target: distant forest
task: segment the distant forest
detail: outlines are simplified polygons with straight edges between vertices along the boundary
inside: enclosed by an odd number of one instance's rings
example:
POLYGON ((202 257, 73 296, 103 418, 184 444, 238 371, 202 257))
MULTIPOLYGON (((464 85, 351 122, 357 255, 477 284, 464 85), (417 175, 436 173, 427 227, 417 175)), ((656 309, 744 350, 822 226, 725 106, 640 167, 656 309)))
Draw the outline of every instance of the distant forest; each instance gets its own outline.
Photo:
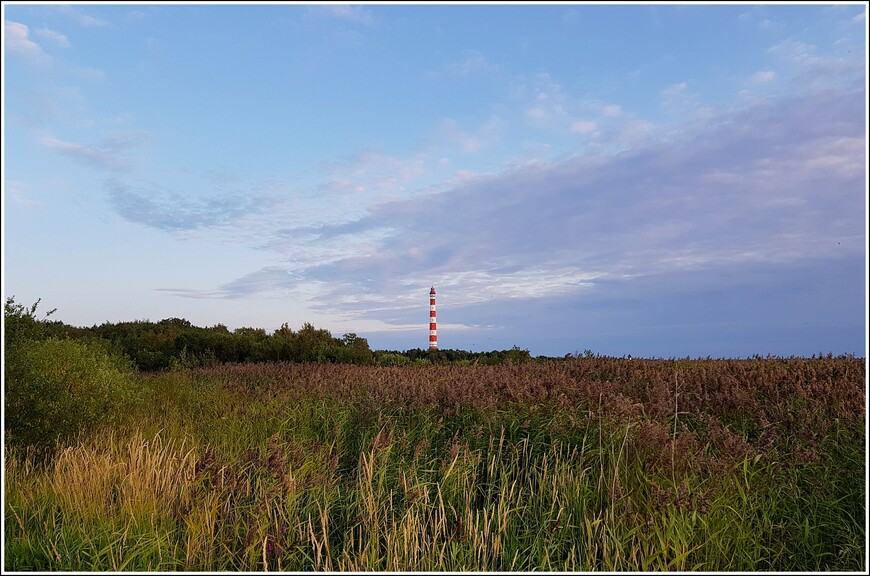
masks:
POLYGON ((531 360, 530 352, 515 346, 508 350, 495 350, 488 352, 475 352, 448 349, 432 351, 416 348, 403 351, 391 350, 371 350, 367 339, 351 332, 339 337, 333 337, 330 331, 305 323, 296 331, 286 323, 270 334, 263 328, 242 327, 231 331, 223 324, 201 328, 182 318, 168 318, 156 322, 141 320, 95 325, 91 327, 76 327, 49 318, 55 310, 50 310, 41 320, 37 316, 38 301, 28 308, 14 302, 14 297, 9 297, 5 304, 6 339, 25 337, 38 340, 52 338, 97 342, 114 352, 125 355, 139 371, 161 371, 227 363, 304 362, 397 366, 419 363, 490 364, 519 363, 531 360))

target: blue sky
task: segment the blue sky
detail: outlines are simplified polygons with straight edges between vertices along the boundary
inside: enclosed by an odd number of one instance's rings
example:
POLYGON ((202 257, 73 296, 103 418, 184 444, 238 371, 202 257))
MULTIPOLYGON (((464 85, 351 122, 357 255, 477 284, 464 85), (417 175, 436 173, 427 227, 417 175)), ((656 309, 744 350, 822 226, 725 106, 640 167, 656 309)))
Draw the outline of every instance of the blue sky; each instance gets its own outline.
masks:
POLYGON ((838 354, 867 352, 867 22, 864 4, 692 4, 314 5, 33 4, 3 3, 3 293, 57 311, 52 317, 77 326, 181 316, 200 326, 297 328, 307 321, 338 335, 355 331, 377 349, 426 348, 428 340, 428 290, 437 287, 440 347, 482 351, 520 346, 539 356, 591 351, 601 354, 668 357, 838 354))

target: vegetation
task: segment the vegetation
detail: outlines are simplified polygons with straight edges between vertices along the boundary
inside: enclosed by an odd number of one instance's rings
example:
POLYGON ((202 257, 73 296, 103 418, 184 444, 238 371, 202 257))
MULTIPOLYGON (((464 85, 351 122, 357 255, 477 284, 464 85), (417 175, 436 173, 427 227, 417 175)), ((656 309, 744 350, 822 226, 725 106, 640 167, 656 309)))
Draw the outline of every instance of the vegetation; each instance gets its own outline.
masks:
POLYGON ((7 335, 6 400, 4 569, 20 571, 251 571, 256 570, 485 571, 866 571, 865 359, 850 357, 719 359, 632 359, 595 356, 491 364, 462 357, 440 363, 396 352, 380 353, 378 365, 302 362, 216 364, 154 372, 132 372, 117 349, 78 337, 66 340, 41 330, 34 311, 7 302, 7 327, 20 325, 7 335), (56 428, 49 451, 34 449, 49 442, 44 434, 24 438, 27 419, 9 420, 10 403, 29 382, 53 382, 60 395, 82 396, 108 416, 104 422, 57 410, 48 426, 56 428))
POLYGON ((210 328, 200 328, 183 319, 171 318, 154 323, 149 321, 128 322, 113 324, 107 323, 91 328, 88 332, 113 343, 143 371, 165 370, 174 367, 190 367, 222 363, 287 361, 306 362, 337 362, 361 364, 372 364, 373 356, 366 339, 351 333, 339 338, 333 338, 330 332, 307 323, 295 333, 286 323, 271 335, 261 328, 239 328, 231 332, 224 326, 219 324, 210 328))
POLYGON ((494 365, 506 363, 521 363, 533 360, 528 350, 524 350, 515 345, 509 350, 493 350, 489 352, 473 352, 461 350, 449 349, 425 350, 418 348, 401 351, 378 351, 374 352, 376 364, 383 366, 407 365, 413 363, 424 363, 468 365, 475 364, 494 365))
POLYGON ((405 351, 372 351, 366 339, 354 333, 344 334, 341 338, 333 337, 330 332, 306 323, 296 332, 286 323, 270 334, 263 328, 242 327, 232 331, 220 324, 207 328, 194 326, 190 321, 180 318, 169 318, 154 322, 147 320, 103 324, 87 328, 69 326, 59 321, 37 320, 35 313, 38 302, 28 310, 10 298, 7 302, 6 319, 15 333, 24 335, 26 330, 32 330, 25 336, 32 339, 49 337, 78 340, 100 340, 114 352, 126 356, 139 371, 157 371, 228 363, 297 362, 402 365, 416 362, 469 364, 473 363, 494 364, 523 362, 532 359, 528 351, 515 346, 508 350, 475 353, 461 350, 435 350, 412 349, 405 351))

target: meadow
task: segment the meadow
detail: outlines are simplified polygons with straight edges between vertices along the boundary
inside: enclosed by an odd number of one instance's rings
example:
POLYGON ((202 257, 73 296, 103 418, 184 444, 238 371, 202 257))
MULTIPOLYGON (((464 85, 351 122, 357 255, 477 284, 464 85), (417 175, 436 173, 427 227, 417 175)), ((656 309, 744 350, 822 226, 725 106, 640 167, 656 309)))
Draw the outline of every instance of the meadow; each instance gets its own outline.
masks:
POLYGON ((194 571, 325 570, 370 571, 463 570, 510 571, 865 571, 866 563, 865 361, 852 357, 657 360, 589 357, 488 366, 424 365, 387 367, 308 363, 236 364, 130 375, 141 394, 117 420, 87 427, 46 454, 8 440, 4 445, 5 571, 194 571))

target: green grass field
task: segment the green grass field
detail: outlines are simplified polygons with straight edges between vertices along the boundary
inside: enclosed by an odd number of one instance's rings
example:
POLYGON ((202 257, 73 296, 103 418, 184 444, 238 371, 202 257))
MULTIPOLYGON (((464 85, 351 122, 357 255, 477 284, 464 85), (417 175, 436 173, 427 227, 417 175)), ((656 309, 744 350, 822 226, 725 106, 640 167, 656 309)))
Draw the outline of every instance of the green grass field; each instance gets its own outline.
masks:
POLYGON ((124 417, 88 427, 47 454, 6 439, 4 450, 5 571, 182 571, 337 570, 360 571, 864 571, 866 567, 865 361, 853 357, 727 360, 648 360, 589 357, 498 366, 419 365, 395 367, 307 364, 229 365, 133 376, 137 401, 124 417))

